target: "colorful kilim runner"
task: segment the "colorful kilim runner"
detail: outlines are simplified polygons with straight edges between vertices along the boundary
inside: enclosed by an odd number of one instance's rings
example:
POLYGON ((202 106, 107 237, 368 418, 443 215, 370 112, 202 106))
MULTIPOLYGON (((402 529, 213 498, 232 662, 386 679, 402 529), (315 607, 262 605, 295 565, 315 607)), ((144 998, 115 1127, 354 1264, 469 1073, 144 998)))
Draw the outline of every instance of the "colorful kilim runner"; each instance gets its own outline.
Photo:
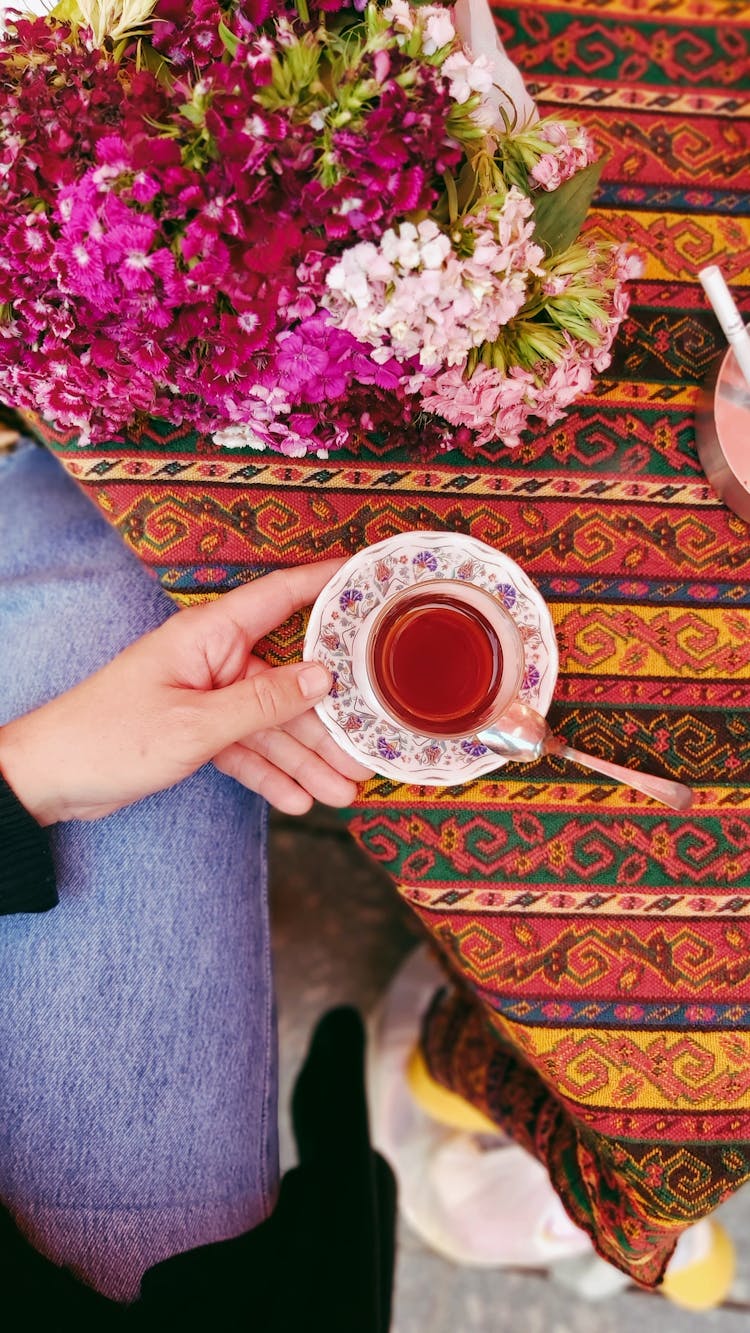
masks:
MULTIPOLYGON (((509 0, 496 7, 501 33, 545 111, 569 112, 587 125, 609 158, 591 232, 637 245, 647 262, 611 371, 561 425, 514 452, 492 451, 470 463, 454 453, 426 466, 390 452, 298 462, 255 453, 218 453, 208 442, 158 427, 135 443, 78 450, 73 441, 50 440, 62 460, 165 586, 181 603, 212 596, 272 567, 353 551, 402 529, 443 528, 471 534, 507 552, 528 571, 552 607, 562 664, 551 721, 574 746, 682 778, 698 790, 695 811, 683 818, 626 789, 552 759, 451 790, 420 789, 375 779, 349 817, 353 835, 388 871, 467 984, 466 994, 437 1007, 426 1029, 426 1047, 435 1075, 472 1098, 544 1161, 575 1220, 590 1232, 601 1253, 648 1286, 658 1282, 679 1230, 713 1209, 750 1176, 750 531, 718 501, 704 480, 695 452, 693 422, 697 388, 721 347, 721 335, 695 278, 698 267, 719 261, 745 310, 750 296, 749 152, 750 12, 742 0, 509 0)), ((300 620, 275 638, 277 660, 299 653, 300 620)))

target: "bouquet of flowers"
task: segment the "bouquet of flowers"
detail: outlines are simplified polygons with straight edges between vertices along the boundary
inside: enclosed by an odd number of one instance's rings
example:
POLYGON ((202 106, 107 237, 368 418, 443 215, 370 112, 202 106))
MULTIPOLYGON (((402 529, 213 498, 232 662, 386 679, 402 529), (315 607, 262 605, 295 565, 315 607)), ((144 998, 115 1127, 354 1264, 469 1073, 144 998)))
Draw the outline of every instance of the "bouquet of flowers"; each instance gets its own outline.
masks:
POLYGON ((80 434, 81 444, 117 438, 154 416, 207 433, 220 445, 270 448, 293 457, 356 446, 368 437, 411 445, 426 457, 444 449, 516 444, 531 418, 552 424, 610 361, 610 347, 628 306, 623 286, 637 262, 620 248, 587 240, 579 233, 600 172, 589 135, 570 121, 538 118, 511 64, 500 55, 485 0, 459 0, 455 8, 398 0, 64 0, 46 17, 14 15, 0 44, 0 398, 80 434))

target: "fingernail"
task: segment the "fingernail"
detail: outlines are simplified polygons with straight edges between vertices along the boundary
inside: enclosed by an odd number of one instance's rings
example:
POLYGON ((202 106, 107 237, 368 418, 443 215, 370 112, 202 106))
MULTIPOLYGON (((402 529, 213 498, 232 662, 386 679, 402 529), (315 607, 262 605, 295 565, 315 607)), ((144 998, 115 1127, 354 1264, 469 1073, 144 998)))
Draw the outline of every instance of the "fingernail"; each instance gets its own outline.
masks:
POLYGON ((330 687, 331 679, 329 672, 321 665, 317 663, 311 663, 304 666, 298 675, 298 683, 300 691, 305 698, 319 697, 325 694, 330 687))

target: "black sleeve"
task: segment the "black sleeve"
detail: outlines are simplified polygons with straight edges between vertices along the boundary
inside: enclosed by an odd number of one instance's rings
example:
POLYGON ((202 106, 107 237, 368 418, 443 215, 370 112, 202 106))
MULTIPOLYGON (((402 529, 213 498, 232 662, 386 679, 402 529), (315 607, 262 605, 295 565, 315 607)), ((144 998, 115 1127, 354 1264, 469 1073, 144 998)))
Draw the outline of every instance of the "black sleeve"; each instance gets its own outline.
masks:
POLYGON ((46 832, 24 807, 0 773, 0 915, 25 912, 30 913, 46 911, 58 904, 55 871, 48 836, 46 832))

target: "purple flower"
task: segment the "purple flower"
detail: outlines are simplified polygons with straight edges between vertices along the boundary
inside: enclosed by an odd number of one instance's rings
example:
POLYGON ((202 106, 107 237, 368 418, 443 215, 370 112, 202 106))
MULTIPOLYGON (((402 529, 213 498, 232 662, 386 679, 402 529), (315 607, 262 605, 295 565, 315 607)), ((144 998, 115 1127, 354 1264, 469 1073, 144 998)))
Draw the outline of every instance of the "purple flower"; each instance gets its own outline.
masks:
POLYGON ((438 567, 438 563, 437 559, 433 553, 429 551, 422 551, 413 557, 412 563, 417 570, 427 570, 434 573, 438 567))
POLYGON ((393 761, 400 757, 401 751, 384 737, 380 736, 377 742, 377 749, 379 754, 386 760, 393 761))
POLYGON ((294 396, 328 366, 328 357, 326 351, 307 342, 299 331, 294 333, 282 333, 277 341, 279 349, 276 355, 276 364, 285 385, 294 396))
POLYGON ((363 597, 361 590, 354 588, 347 588, 339 595, 339 604, 342 611, 347 611, 358 603, 362 601, 363 597))
POLYGON ((540 673, 535 665, 532 663, 527 665, 524 676, 522 687, 522 691, 529 691, 533 689, 539 684, 540 678, 540 673))
POLYGON ((351 365, 353 375, 359 385, 372 384, 387 390, 394 390, 408 378, 409 370, 392 358, 383 363, 374 362, 369 354, 370 349, 365 350, 360 344, 356 344, 352 354, 351 365))
POLYGON ((460 748, 464 753, 473 758, 478 758, 483 756, 488 753, 488 749, 482 743, 477 740, 468 739, 461 742, 460 748))
POLYGON ((502 584, 497 584, 497 593, 507 609, 511 609, 516 604, 517 598, 517 590, 513 585, 508 583, 502 584))

